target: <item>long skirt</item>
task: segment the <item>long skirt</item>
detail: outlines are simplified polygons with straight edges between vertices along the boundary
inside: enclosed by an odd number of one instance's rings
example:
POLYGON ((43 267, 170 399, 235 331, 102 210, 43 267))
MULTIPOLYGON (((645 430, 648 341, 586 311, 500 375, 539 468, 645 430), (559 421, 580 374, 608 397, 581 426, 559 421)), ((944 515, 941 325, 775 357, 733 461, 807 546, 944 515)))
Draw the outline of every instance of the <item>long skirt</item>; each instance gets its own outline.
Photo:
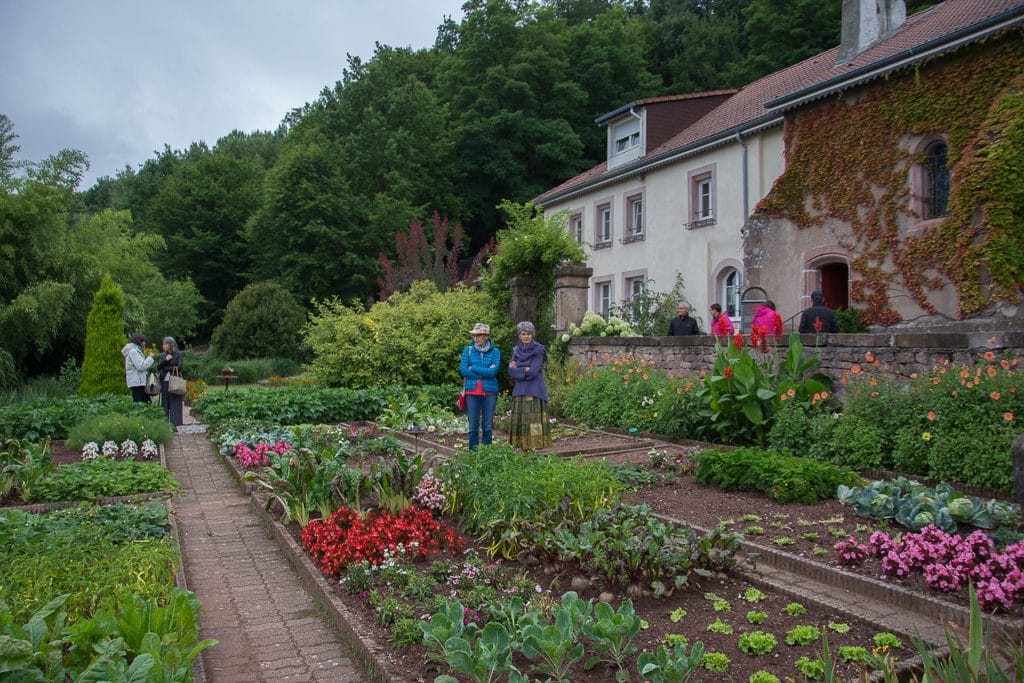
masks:
POLYGON ((161 400, 166 418, 175 428, 183 424, 183 397, 180 395, 170 394, 168 390, 168 383, 165 379, 161 384, 161 400))
POLYGON ((511 402, 511 414, 508 434, 510 443, 515 447, 526 450, 537 450, 545 448, 551 445, 550 426, 546 410, 546 402, 533 396, 514 396, 511 402))

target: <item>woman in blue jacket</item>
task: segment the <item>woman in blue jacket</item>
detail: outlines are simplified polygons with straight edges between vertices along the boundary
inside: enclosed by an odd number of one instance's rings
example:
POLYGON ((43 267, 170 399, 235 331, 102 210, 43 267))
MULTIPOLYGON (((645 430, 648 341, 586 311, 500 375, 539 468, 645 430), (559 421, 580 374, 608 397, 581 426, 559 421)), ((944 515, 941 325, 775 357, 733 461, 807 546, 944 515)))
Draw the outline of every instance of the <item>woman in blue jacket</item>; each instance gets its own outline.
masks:
POLYGON ((460 372, 464 380, 467 416, 469 421, 469 450, 475 450, 479 444, 487 445, 492 443, 493 417, 497 399, 498 389, 497 374, 500 367, 501 357, 500 352, 489 339, 490 326, 483 323, 476 323, 470 332, 474 342, 464 347, 461 358, 460 372))

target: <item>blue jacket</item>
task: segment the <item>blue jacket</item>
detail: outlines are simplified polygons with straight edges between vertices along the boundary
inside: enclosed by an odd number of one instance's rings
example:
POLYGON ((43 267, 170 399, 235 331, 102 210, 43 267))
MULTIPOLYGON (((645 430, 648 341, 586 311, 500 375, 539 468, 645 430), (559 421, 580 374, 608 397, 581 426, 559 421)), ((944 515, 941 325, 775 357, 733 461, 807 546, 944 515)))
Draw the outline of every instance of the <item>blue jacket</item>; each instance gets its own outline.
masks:
POLYGON ((464 390, 471 391, 476 387, 478 380, 482 380, 484 392, 497 394, 499 390, 497 375, 500 368, 501 356, 500 351, 488 340, 488 347, 483 351, 478 350, 472 342, 463 349, 460 367, 460 372, 464 380, 464 390))

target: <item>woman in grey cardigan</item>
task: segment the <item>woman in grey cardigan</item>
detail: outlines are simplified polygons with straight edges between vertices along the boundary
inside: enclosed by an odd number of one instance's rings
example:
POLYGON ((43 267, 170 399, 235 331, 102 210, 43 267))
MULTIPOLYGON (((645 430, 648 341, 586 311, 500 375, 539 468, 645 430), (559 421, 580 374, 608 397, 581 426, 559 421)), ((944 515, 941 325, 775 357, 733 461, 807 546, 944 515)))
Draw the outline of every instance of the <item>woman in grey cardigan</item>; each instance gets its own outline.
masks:
POLYGON ((548 397, 543 372, 547 359, 547 352, 544 346, 535 340, 536 329, 530 321, 524 321, 515 326, 519 340, 513 350, 508 374, 516 381, 512 394, 511 416, 509 430, 509 442, 518 448, 536 450, 548 447, 551 443, 550 428, 546 409, 548 397))

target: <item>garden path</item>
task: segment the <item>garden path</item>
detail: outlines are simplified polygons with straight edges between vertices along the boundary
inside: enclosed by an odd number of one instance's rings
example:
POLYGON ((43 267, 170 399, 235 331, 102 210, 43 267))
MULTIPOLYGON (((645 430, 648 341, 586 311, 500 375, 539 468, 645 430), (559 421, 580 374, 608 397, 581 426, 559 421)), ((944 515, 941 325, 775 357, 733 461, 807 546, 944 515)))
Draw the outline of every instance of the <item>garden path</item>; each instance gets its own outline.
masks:
POLYGON ((212 443, 186 413, 186 422, 165 449, 167 464, 183 486, 172 502, 179 533, 188 590, 195 592, 203 605, 201 638, 216 638, 220 643, 201 654, 205 680, 214 683, 255 683, 283 681, 354 683, 367 678, 353 662, 331 625, 250 507, 250 498, 239 490, 212 443))

